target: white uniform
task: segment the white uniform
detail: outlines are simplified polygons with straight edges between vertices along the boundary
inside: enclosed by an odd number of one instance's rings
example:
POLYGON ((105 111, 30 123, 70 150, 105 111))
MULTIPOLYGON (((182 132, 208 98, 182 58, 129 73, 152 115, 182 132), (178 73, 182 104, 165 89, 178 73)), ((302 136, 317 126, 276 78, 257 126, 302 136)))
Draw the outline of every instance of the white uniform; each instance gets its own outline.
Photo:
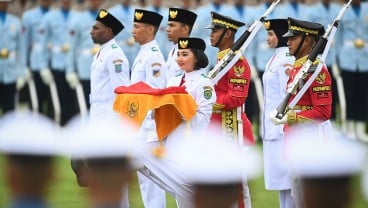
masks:
MULTIPOLYGON (((165 78, 165 74, 163 69, 165 63, 164 58, 155 39, 141 46, 132 66, 131 71, 132 71, 131 78, 131 84, 143 81, 151 86, 155 88, 163 88, 166 82, 165 78)), ((153 207, 162 208, 166 207, 166 198, 165 191, 143 175, 138 172, 138 177, 141 191, 142 199, 145 207, 153 207)), ((149 111, 146 118, 141 126, 140 133, 144 139, 148 142, 153 141, 157 141, 156 126, 151 111, 149 111)))
POLYGON ((119 86, 129 84, 129 63, 123 51, 118 45, 115 40, 116 39, 112 39, 101 46, 100 50, 94 57, 91 68, 91 88, 90 101, 91 105, 90 112, 90 119, 97 119, 106 118, 109 116, 118 116, 113 110, 113 104, 115 96, 114 89, 119 86))
POLYGON ((290 207, 290 205, 285 205, 290 203, 290 194, 291 185, 287 162, 284 159, 284 138, 283 125, 275 126, 269 118, 270 113, 276 109, 281 101, 286 96, 286 87, 288 79, 287 70, 292 67, 294 60, 293 56, 289 55, 287 47, 278 47, 273 55, 267 63, 265 72, 263 76, 264 96, 264 113, 262 119, 263 146, 264 162, 264 168, 265 188, 268 190, 280 190, 280 207, 290 207), (286 195, 289 199, 284 199, 286 195), (288 200, 289 202, 285 202, 283 201, 288 200), (281 192, 287 192, 287 194, 281 192))
POLYGON ((131 84, 138 83, 136 82, 142 81, 156 88, 163 88, 165 85, 165 75, 163 66, 164 66, 165 61, 156 41, 157 40, 153 40, 141 46, 140 45, 140 49, 137 55, 131 68, 132 73, 131 76, 131 84))
MULTIPOLYGON (((205 69, 200 69, 202 70, 195 71, 174 77, 169 81, 167 87, 172 86, 179 86, 184 76, 184 86, 186 87, 186 91, 193 97, 197 105, 197 110, 195 115, 190 122, 191 131, 200 132, 204 132, 209 124, 212 111, 212 107, 216 100, 216 96, 213 85, 211 80, 205 76, 205 69)), ((154 156, 147 150, 142 158, 142 162, 147 169, 140 170, 140 172, 144 174, 157 183, 176 198, 178 204, 180 208, 193 207, 191 204, 191 187, 185 182, 181 176, 181 173, 176 173, 176 164, 166 158, 157 158, 154 156)), ((187 126, 186 122, 183 122, 167 137, 165 145, 167 149, 172 148, 175 144, 175 140, 182 139, 185 137, 187 126)), ((152 148, 152 146, 157 146, 157 142, 153 142, 147 145, 147 149, 152 148)))
POLYGON ((178 76, 176 75, 181 75, 183 72, 178 65, 176 61, 177 57, 178 45, 176 44, 171 50, 168 55, 167 60, 165 66, 166 75, 166 79, 167 83, 172 77, 178 76))

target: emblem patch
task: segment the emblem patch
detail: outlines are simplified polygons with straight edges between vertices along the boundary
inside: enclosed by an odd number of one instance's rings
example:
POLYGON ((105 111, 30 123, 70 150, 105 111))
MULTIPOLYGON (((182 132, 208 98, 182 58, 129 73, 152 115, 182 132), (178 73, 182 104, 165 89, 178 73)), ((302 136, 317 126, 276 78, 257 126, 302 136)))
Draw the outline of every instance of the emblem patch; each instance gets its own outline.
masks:
POLYGON ((153 70, 153 76, 155 77, 159 77, 160 75, 160 70, 153 70))
POLYGON ((176 10, 172 10, 169 12, 170 18, 175 19, 177 17, 178 13, 178 11, 176 10))
POLYGON ((180 40, 179 43, 180 47, 183 48, 187 48, 188 44, 188 40, 180 40))
POLYGON ((115 68, 115 72, 118 73, 122 72, 122 66, 123 60, 119 59, 118 60, 114 60, 113 63, 115 68))
POLYGON ((210 86, 205 86, 203 87, 204 91, 204 95, 205 99, 210 100, 208 99, 212 98, 213 90, 210 86))
POLYGON ((138 19, 138 21, 142 19, 143 17, 143 12, 135 12, 135 17, 137 21, 138 19))
POLYGON ((247 84, 247 80, 246 79, 236 78, 230 78, 229 81, 229 83, 234 84, 242 85, 246 85, 247 84))
POLYGON ((237 77, 241 77, 244 73, 244 66, 234 66, 234 72, 237 77))
POLYGON ((132 118, 136 117, 138 114, 139 109, 139 105, 138 103, 134 103, 128 102, 127 109, 127 115, 132 118))
POLYGON ((321 85, 324 84, 324 83, 326 79, 326 73, 324 72, 322 72, 319 74, 318 75, 315 80, 316 80, 317 83, 321 85))

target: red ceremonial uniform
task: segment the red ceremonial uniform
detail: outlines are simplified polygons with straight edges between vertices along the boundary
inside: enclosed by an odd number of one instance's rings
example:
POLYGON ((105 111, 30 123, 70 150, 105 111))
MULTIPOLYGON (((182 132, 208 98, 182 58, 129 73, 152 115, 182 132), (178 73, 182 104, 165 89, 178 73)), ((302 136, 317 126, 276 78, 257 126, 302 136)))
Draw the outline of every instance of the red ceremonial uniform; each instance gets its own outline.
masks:
MULTIPOLYGON (((289 126, 300 122, 312 121, 317 122, 321 122, 326 121, 330 118, 331 114, 332 98, 331 81, 331 77, 326 67, 323 66, 322 70, 302 97, 292 111, 288 113, 288 121, 287 123, 289 126)), ((307 56, 295 61, 294 68, 291 70, 290 75, 288 82, 288 86, 292 82, 295 76, 299 71, 307 60, 307 56)), ((295 95, 292 95, 288 102, 294 99, 295 95)), ((308 75, 307 80, 308 80, 311 75, 308 75)))
MULTIPOLYGON (((233 119, 226 117, 229 120, 224 121, 224 111, 229 110, 235 113, 235 120, 236 118, 236 111, 238 107, 242 107, 248 95, 249 83, 250 81, 251 71, 247 61, 243 56, 219 81, 215 86, 214 86, 217 98, 211 119, 210 126, 217 126, 221 125, 223 128, 225 124, 233 124, 228 126, 230 128, 236 128, 237 124, 233 119)), ((251 124, 246 115, 242 109, 241 115, 243 132, 243 140, 245 144, 254 144, 254 139, 251 124)), ((226 53, 227 53, 229 49, 224 51, 219 52, 217 57, 219 61, 226 53)), ((231 130, 227 129, 224 131, 228 132, 231 130)))

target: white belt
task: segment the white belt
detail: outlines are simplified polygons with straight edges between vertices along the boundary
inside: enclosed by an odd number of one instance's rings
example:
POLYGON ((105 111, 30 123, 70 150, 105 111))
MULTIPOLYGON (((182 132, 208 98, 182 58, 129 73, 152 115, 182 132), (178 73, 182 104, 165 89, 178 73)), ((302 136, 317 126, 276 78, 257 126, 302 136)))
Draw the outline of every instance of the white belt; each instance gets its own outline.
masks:
POLYGON ((53 46, 52 48, 52 52, 55 53, 61 53, 62 51, 62 47, 60 46, 53 46))
POLYGON ((259 48, 263 50, 269 49, 269 47, 267 43, 268 42, 263 42, 259 44, 259 48))
POLYGON ((32 45, 33 49, 34 50, 38 51, 42 49, 42 47, 40 43, 35 43, 32 45))
POLYGON ((0 59, 15 59, 17 54, 15 51, 11 51, 13 52, 9 52, 6 58, 4 57, 5 58, 0 57, 0 59))
POLYGON ((79 51, 80 55, 87 56, 93 55, 91 49, 90 48, 87 48, 83 49, 79 51))
POLYGON ((9 55, 9 59, 15 59, 17 54, 14 50, 13 52, 10 52, 9 55))

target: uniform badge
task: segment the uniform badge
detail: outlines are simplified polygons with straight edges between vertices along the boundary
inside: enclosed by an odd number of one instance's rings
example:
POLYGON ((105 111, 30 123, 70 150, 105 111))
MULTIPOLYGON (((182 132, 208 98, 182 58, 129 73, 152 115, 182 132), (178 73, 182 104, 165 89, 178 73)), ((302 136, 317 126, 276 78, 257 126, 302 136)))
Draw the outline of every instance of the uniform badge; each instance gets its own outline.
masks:
POLYGON ((99 18, 102 18, 106 17, 108 13, 106 11, 102 10, 101 10, 99 14, 99 18))
POLYGON ((180 40, 179 43, 180 47, 183 48, 187 48, 188 44, 188 40, 180 40))
POLYGON ((210 100, 208 99, 212 98, 213 90, 210 86, 205 86, 203 87, 204 91, 204 95, 205 99, 210 100))
POLYGON ((136 117, 138 114, 139 109, 139 105, 138 103, 134 103, 128 102, 127 109, 127 115, 132 118, 136 117))
POLYGON ((234 72, 237 77, 241 77, 244 73, 244 66, 234 66, 234 72))
POLYGON ((140 20, 143 18, 143 12, 135 12, 134 16, 135 14, 135 19, 139 21, 140 20))
POLYGON ((115 68, 115 72, 118 73, 122 72, 122 66, 123 60, 119 59, 118 60, 114 60, 113 63, 115 68))
POLYGON ((316 80, 317 83, 321 85, 324 84, 324 83, 326 79, 326 73, 323 72, 319 74, 318 75, 315 80, 316 80))
POLYGON ((169 13, 171 19, 175 19, 177 17, 178 11, 176 10, 171 10, 169 13))
POLYGON ((265 21, 263 24, 266 30, 269 30, 271 26, 271 25, 270 21, 265 21))
POLYGON ((153 63, 151 66, 153 70, 152 73, 153 71, 153 76, 155 77, 159 77, 160 75, 160 69, 162 65, 159 63, 153 63))
POLYGON ((151 50, 154 52, 159 50, 155 47, 151 47, 151 50))

